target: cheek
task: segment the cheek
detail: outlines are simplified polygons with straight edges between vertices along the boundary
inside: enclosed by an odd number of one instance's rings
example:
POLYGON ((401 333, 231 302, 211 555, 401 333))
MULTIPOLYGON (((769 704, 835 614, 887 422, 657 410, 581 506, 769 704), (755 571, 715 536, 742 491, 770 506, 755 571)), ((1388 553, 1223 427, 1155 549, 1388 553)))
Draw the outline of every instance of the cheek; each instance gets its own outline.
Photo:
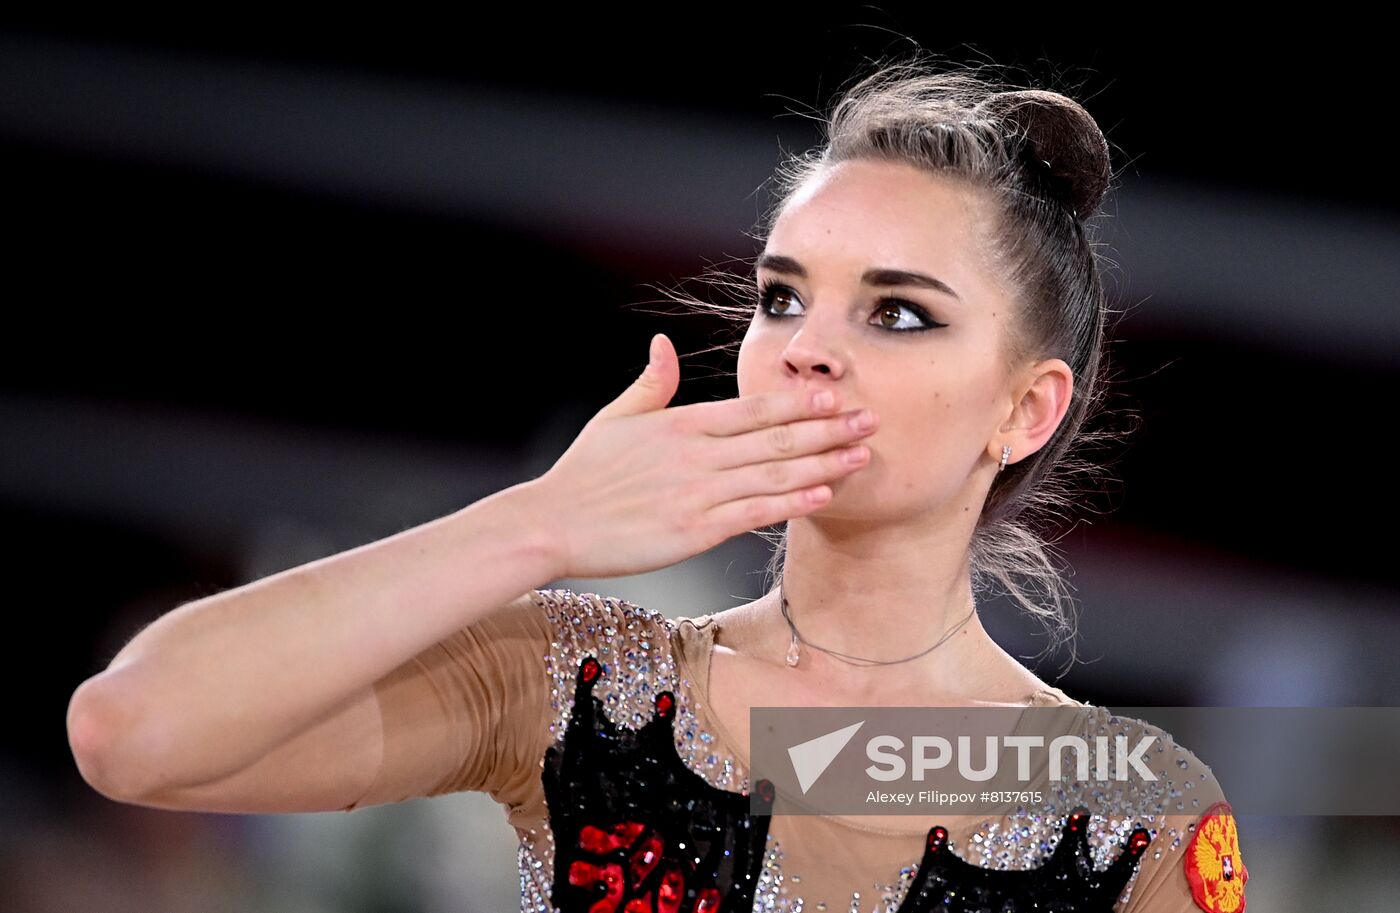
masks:
POLYGON ((922 394, 916 397, 910 396, 907 387, 888 391, 880 398, 883 403, 881 429, 872 445, 879 449, 883 441, 891 451, 890 455, 903 465, 900 471, 964 460, 968 454, 978 452, 984 444, 985 426, 990 413, 984 392, 981 388, 954 378, 923 378, 922 394))
POLYGON ((748 380, 750 373, 748 369, 749 353, 749 349, 741 347, 736 366, 736 378, 738 394, 741 397, 748 395, 750 389, 748 380))
POLYGON ((764 335, 756 331, 752 322, 740 345, 736 368, 736 377, 739 397, 746 396, 756 392, 755 383, 762 384, 762 372, 757 370, 765 358, 771 357, 768 344, 764 342, 764 335))

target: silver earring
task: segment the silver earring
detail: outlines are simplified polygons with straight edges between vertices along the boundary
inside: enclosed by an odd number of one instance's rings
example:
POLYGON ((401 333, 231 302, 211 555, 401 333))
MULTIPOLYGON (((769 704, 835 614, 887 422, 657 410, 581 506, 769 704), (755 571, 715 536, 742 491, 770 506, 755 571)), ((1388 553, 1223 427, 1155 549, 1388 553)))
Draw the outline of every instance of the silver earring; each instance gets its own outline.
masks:
POLYGON ((1006 468, 1012 449, 1009 445, 1004 445, 1002 448, 1001 458, 998 473, 1006 468))

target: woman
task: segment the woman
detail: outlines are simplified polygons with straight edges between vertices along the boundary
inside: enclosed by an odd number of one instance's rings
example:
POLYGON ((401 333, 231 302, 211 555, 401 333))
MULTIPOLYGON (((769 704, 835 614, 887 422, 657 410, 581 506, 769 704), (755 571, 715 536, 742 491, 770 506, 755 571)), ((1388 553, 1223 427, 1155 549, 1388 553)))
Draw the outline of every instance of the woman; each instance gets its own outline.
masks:
POLYGON ((69 711, 69 735, 82 775, 105 796, 163 808, 250 812, 347 810, 463 790, 485 790, 503 804, 520 837, 522 909, 696 911, 755 909, 1242 911, 1246 876, 1233 821, 1205 764, 1145 722, 1111 717, 1045 683, 990 639, 977 614, 974 582, 995 577, 1061 641, 1070 633, 1062 595, 1026 511, 1069 502, 1053 484, 1098 397, 1107 306, 1086 228, 1112 179, 1107 142, 1085 109, 1058 93, 998 87, 969 71, 934 73, 915 63, 890 65, 854 85, 835 108, 824 147, 789 163, 763 236, 738 364, 738 399, 668 409, 681 375, 670 341, 657 334, 645 373, 594 417, 549 472, 418 528, 177 608, 137 635, 104 671, 77 690, 69 711), (750 793, 771 802, 771 783, 748 778, 751 706, 1074 707, 1097 735, 1158 735, 1165 783, 1151 795, 1050 790, 1045 804, 1010 804, 1002 814, 937 818, 755 814, 750 793), (786 521, 772 590, 749 604, 681 621, 619 599, 540 586, 547 580, 620 576, 669 566, 741 533, 786 521), (1048 607, 1017 588, 1012 572, 1048 583, 1048 607))

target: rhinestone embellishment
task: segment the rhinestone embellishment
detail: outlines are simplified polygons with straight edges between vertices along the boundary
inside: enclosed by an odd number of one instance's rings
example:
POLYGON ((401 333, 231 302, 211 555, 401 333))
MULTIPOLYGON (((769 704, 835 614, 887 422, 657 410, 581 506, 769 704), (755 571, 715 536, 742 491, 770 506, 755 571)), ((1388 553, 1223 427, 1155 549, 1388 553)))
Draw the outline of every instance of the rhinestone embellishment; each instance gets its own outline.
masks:
MULTIPOLYGON (((1010 897, 1004 892, 1053 878, 1064 896, 1091 896, 1101 903, 1081 908, 1109 910, 1114 902, 1129 900, 1142 857, 1157 859, 1184 844, 1182 832, 1167 825, 1166 815, 1187 813, 1183 793, 1210 776, 1191 767, 1184 749, 1178 748, 1180 779, 1152 784, 1153 790, 1106 791, 1103 784, 1075 782, 1052 791, 1043 807, 1018 807, 1012 815, 986 821, 959 847, 939 825, 930 830, 923 858, 891 870, 898 880, 851 892, 850 911, 859 913, 862 896, 874 896, 879 913, 917 913, 924 910, 980 909, 974 898, 1010 897)), ((685 782, 687 773, 714 790, 707 799, 723 806, 721 792, 740 797, 746 810, 750 785, 746 773, 698 722, 699 701, 675 664, 672 647, 676 624, 665 616, 617 598, 553 589, 534 591, 555 632, 545 664, 550 677, 552 748, 540 762, 543 779, 552 760, 559 785, 568 779, 563 763, 571 723, 581 733, 580 719, 613 740, 610 744, 652 749, 629 756, 641 770, 665 768, 665 736, 684 770, 669 771, 675 782, 685 782)), ((569 826, 568 862, 559 872, 576 889, 592 891, 593 904, 575 907, 605 913, 608 898, 649 890, 654 905, 634 909, 700 911, 703 888, 676 876, 683 848, 672 827, 670 843, 646 812, 664 811, 671 799, 636 789, 629 815, 614 815, 617 804, 582 790, 569 807, 609 808, 609 820, 569 826)), ((748 881, 753 910, 802 913, 801 873, 788 871, 782 845, 764 825, 764 839, 738 880, 748 881)), ((555 813, 548 827, 522 836, 518 854, 522 910, 537 913, 575 909, 553 905, 556 870, 555 813)), ((1111 738, 1141 724, 1093 708, 1094 728, 1111 738)), ((706 791, 691 789, 681 803, 706 798, 706 791)), ((827 904, 806 903, 807 909, 825 909, 827 904)), ((685 810, 692 818, 703 801, 685 810)), ((706 894, 705 907, 720 900, 706 894)))

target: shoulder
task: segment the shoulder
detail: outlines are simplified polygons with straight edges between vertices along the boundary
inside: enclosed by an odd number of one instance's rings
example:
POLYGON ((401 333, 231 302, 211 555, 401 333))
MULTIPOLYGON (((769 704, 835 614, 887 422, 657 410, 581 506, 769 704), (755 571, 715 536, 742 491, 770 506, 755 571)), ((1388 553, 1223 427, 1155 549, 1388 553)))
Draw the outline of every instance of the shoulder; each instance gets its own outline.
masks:
POLYGON ((574 665, 591 654, 603 665, 605 674, 613 672, 651 674, 650 660, 667 662, 676 623, 661 612, 640 606, 625 599, 588 592, 579 593, 566 588, 536 589, 531 596, 542 610, 552 635, 551 654, 555 659, 574 665))
POLYGON ((616 724, 638 729, 651 717, 655 695, 666 690, 676 691, 678 686, 672 647, 676 623, 660 612, 623 599, 589 592, 580 593, 564 588, 534 590, 534 598, 542 609, 552 634, 545 666, 551 681, 551 703, 556 716, 556 735, 567 725, 580 663, 592 656, 602 665, 603 674, 592 693, 603 702, 605 712, 616 724))
MULTIPOLYGON (((1198 816, 1214 803, 1225 798, 1210 766, 1163 727, 1143 718, 1114 713, 1108 708, 1072 699, 1057 688, 1033 696, 1033 706, 1067 708, 1073 712, 1073 724, 1065 733, 1079 736, 1090 752, 1090 766, 1102 756, 1108 789, 1097 779, 1088 780, 1096 794, 1115 803, 1118 816, 1129 816, 1149 823, 1168 815, 1198 816)), ((1064 755, 1069 760, 1077 760, 1072 753, 1064 755)), ((1073 771, 1066 766, 1065 775, 1070 777, 1073 771)))
MULTIPOLYGON (((1086 739, 1092 747, 1096 738, 1106 738, 1109 751, 1118 750, 1130 760, 1135 758, 1162 783, 1160 800, 1152 813, 1161 814, 1168 812, 1189 814, 1210 804, 1201 800, 1219 790, 1213 772, 1197 755, 1176 740, 1169 731, 1145 719, 1114 713, 1107 708, 1075 699, 1058 687, 1045 686, 1032 692, 1028 699, 1029 706, 1035 708, 1070 708, 1074 713, 1076 734, 1086 739)), ((1140 770, 1137 764, 1131 764, 1131 771, 1140 770)))
POLYGON ((659 611, 642 607, 625 599, 588 592, 579 593, 566 588, 535 589, 531 595, 561 639, 579 645, 595 644, 601 648, 611 648, 618 637, 634 640, 642 633, 670 630, 672 621, 659 611))
POLYGON ((1211 769, 1202 759, 1164 728, 1145 719, 1114 714, 1104 707, 1092 707, 1092 715, 1097 735, 1105 735, 1115 742, 1119 740, 1129 757, 1140 758, 1143 767, 1158 779, 1143 790, 1144 798, 1150 797, 1148 812, 1163 815, 1184 815, 1197 816, 1214 803, 1225 799, 1211 769))
POLYGON ((592 687, 593 697, 601 702, 602 712, 614 725, 638 730, 655 717, 655 699, 661 692, 670 692, 677 701, 673 729, 675 747, 682 762, 716 788, 745 792, 749 781, 734 757, 717 746, 715 736, 697 713, 699 705, 686 655, 697 664, 714 629, 713 615, 673 619, 660 612, 620 598, 563 589, 535 590, 535 598, 544 610, 553 635, 545 662, 550 682, 552 719, 550 723, 551 740, 558 740, 567 729, 573 707, 580 666, 590 655, 602 665, 602 675, 592 687))
POLYGON ((1096 819, 1095 835, 1102 837, 1102 846, 1095 847, 1099 862, 1106 865, 1114 847, 1139 825, 1147 829, 1155 842, 1148 855, 1168 850, 1174 859, 1194 832, 1189 826, 1225 797, 1210 766, 1163 727, 1146 719, 1115 713, 1108 708, 1073 699, 1058 688, 1040 690, 1031 696, 1029 715, 1023 731, 1042 737, 1050 752, 1047 780, 1053 805, 1064 812, 1082 804, 1096 819))
POLYGON ((1210 911, 1245 909, 1245 885, 1249 876, 1244 861, 1234 811, 1213 771, 1206 762, 1162 727, 1138 718, 1112 715, 1100 708, 1104 729, 1125 736, 1130 750, 1142 743, 1144 764, 1159 780, 1123 788, 1124 807, 1148 828, 1153 838, 1143 855, 1132 892, 1136 899, 1124 909, 1129 913, 1149 913, 1198 909, 1210 911))
POLYGON ((1094 779, 1068 788, 1068 804, 1083 804, 1094 812, 1095 829, 1105 837, 1095 851, 1102 863, 1108 862, 1114 845, 1132 828, 1143 826, 1151 837, 1126 893, 1131 902, 1121 909, 1133 913, 1186 910, 1196 906, 1207 910, 1240 909, 1229 905, 1231 896, 1242 905, 1245 878, 1233 812, 1211 767, 1165 728, 1145 719, 1119 714, 1093 704, 1081 704, 1082 732, 1091 746, 1107 747, 1109 781, 1094 779))
POLYGON ((1040 683, 1040 687, 1037 687, 1029 693, 1027 700, 1030 707, 1055 707, 1059 706, 1082 707, 1090 706, 1071 697, 1060 688, 1040 683))

